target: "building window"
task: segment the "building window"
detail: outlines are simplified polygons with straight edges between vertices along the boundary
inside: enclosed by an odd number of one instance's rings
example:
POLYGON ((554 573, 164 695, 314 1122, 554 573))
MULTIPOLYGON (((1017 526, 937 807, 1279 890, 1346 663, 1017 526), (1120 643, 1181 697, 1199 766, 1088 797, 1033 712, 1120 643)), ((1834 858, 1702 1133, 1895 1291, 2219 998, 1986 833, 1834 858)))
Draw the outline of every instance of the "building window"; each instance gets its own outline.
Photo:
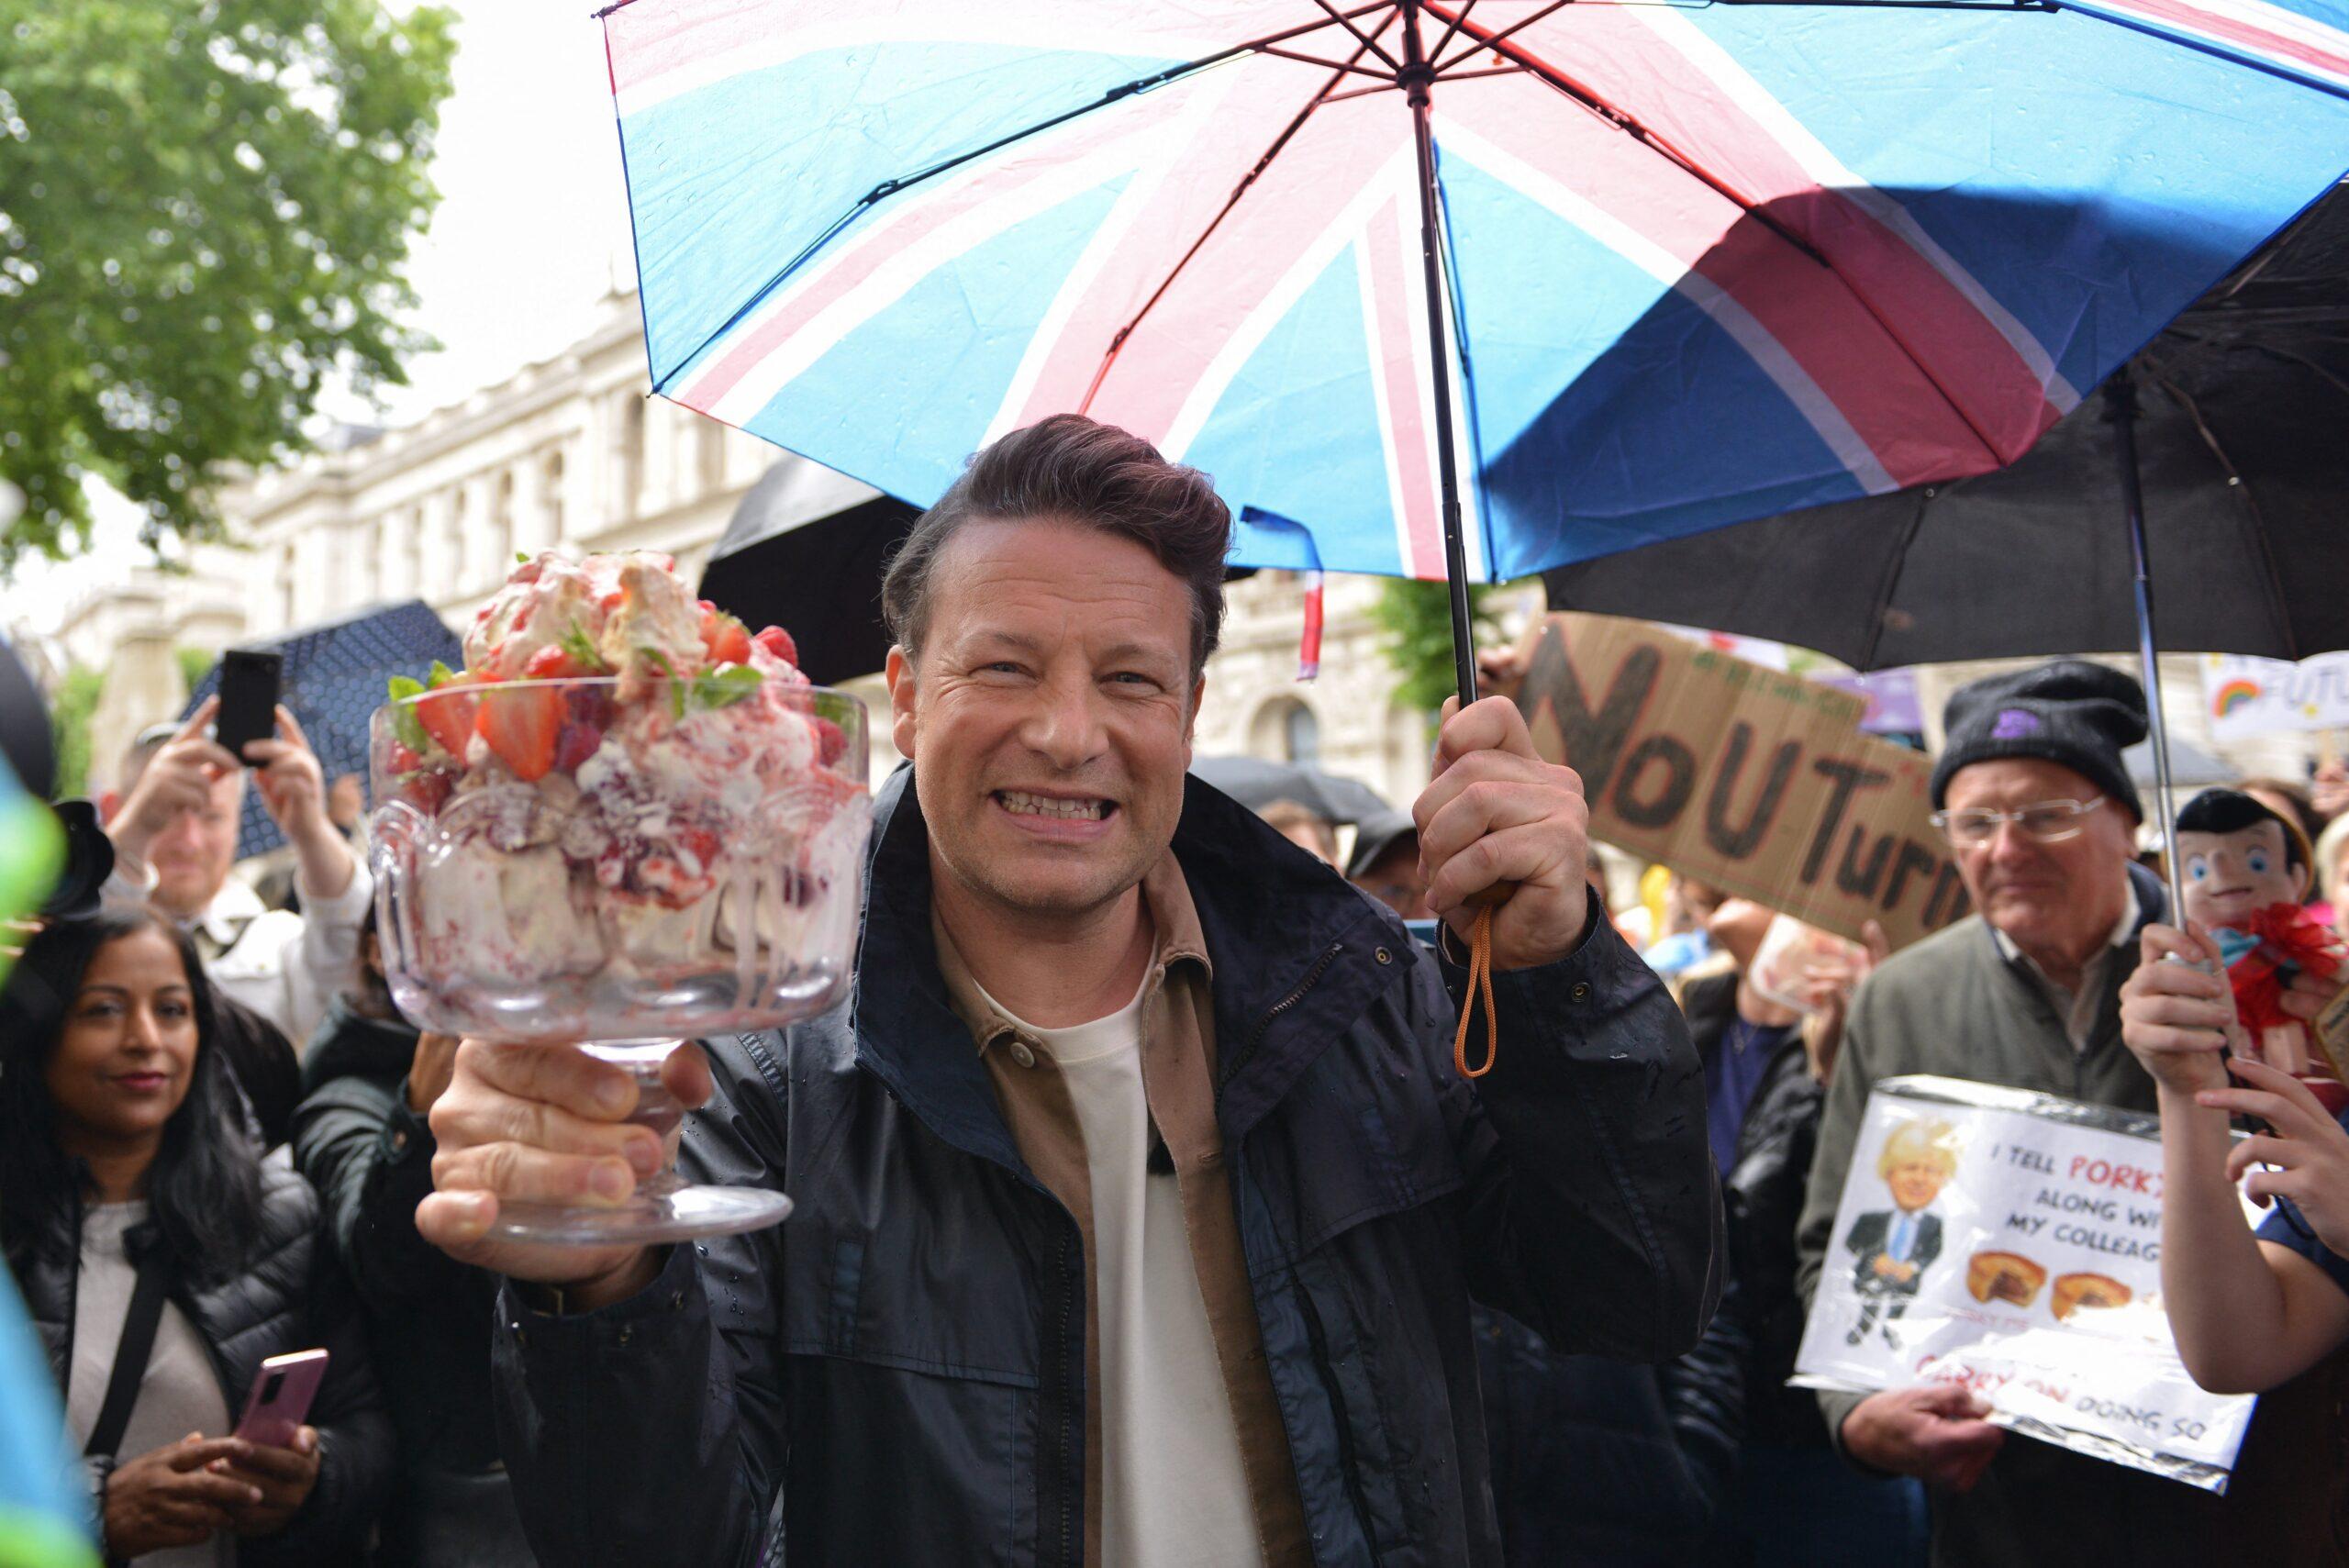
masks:
POLYGON ((1319 765, 1320 750, 1318 717, 1304 702, 1294 697, 1281 697, 1260 708, 1250 727, 1251 751, 1257 755, 1270 755, 1301 765, 1319 765))
POLYGON ((622 393, 616 430, 614 456, 617 477, 617 510, 621 520, 633 520, 637 515, 641 493, 646 434, 646 413, 643 398, 632 393, 622 393))
POLYGON ((403 589, 412 597, 422 597, 424 593, 425 516, 422 506, 410 509, 404 518, 401 539, 404 558, 403 589))
POLYGON ((502 576, 510 565, 515 552, 514 537, 514 511, 515 480, 511 470, 499 473, 494 494, 490 535, 493 569, 502 576))
POLYGON ((1306 765, 1317 764, 1319 758, 1319 740, 1318 720, 1311 709, 1299 702, 1284 717, 1283 725, 1286 753, 1290 762, 1306 765))
POLYGON ((565 466, 562 453, 559 450, 548 454, 544 461, 542 485, 547 526, 540 542, 545 545, 559 543, 564 539, 564 508, 563 487, 565 466))
POLYGON ((289 628, 296 623, 297 601, 295 573, 295 552, 293 545, 289 543, 281 553, 277 580, 279 626, 289 628))
POLYGON ((726 450, 728 428, 715 419, 704 417, 697 419, 698 479, 700 489, 706 494, 720 492, 725 486, 726 450))
POLYGON ((466 576, 465 534, 467 527, 468 497, 462 484, 451 493, 444 519, 443 537, 443 558, 440 581, 451 590, 461 586, 466 576))

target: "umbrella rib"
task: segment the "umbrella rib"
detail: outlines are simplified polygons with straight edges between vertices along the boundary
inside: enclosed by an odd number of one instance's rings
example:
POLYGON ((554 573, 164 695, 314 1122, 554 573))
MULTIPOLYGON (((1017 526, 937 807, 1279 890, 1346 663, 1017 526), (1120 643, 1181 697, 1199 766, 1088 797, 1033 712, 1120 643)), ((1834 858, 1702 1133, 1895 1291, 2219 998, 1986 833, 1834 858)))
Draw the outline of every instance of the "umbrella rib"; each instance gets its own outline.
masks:
POLYGON ((1908 552, 1921 528, 1927 510, 1939 487, 1926 485, 1917 495, 1915 505, 1898 545, 1890 553, 1888 562, 1876 593, 1862 657, 1854 667, 1864 672, 1876 670, 1881 639, 1890 614, 1893 599, 1906 567, 1908 552))
MULTIPOLYGON (((1434 45, 1426 51, 1426 59, 1431 62, 1440 61, 1444 50, 1458 34, 1461 28, 1480 0, 1464 0, 1458 14, 1447 26, 1443 33, 1439 36, 1434 45)), ((1441 71, 1440 65, 1431 64, 1431 72, 1441 71)))
POLYGON ((2249 513, 2251 543, 2267 580, 2271 628, 2291 659, 2302 656, 2285 609, 2286 593, 2256 496, 2223 448, 2195 400, 2172 378, 2154 367, 2148 372, 2152 380, 2184 409, 2203 442, 2230 479, 2229 488, 2249 513))
MULTIPOLYGON (((1469 72, 1453 72, 1441 79, 1448 83, 1506 75, 1523 75, 1527 73, 1522 67, 1512 65, 1469 72)), ((1404 90, 1400 82, 1387 81, 1377 86, 1361 88, 1330 95, 1324 103, 1334 104, 1385 92, 1404 90)))
MULTIPOLYGON (((859 217, 888 197, 1027 139, 1100 110, 1138 94, 1169 84, 1201 71, 1246 55, 1276 51, 1270 47, 1329 28, 1332 19, 1305 23, 1264 38, 1242 42, 1108 88, 1099 97, 1005 135, 984 145, 939 161, 905 176, 885 179, 866 193, 782 266, 742 304, 670 369, 653 378, 651 390, 658 394, 721 338, 729 333, 859 217)), ((1339 24, 1377 11, 1386 11, 1391 20, 1393 0, 1375 0, 1330 16, 1339 24)))
MULTIPOLYGON (((1134 314, 1113 336, 1077 409, 1087 413, 1123 346, 1230 215, 1319 107, 1331 100, 1333 89, 1345 79, 1344 72, 1334 70, 1330 77, 1286 126, 1235 187, 1230 196, 1134 314)), ((1391 9, 1371 36, 1382 35, 1398 13, 1391 9)), ((1349 60, 1358 61, 1366 50, 1359 48, 1349 60)))
MULTIPOLYGON (((1343 63, 1269 45, 1261 45, 1252 51, 1258 54, 1272 56, 1337 72, 1365 76, 1388 86, 1396 84, 1393 73, 1350 63, 1343 63)), ((1353 59, 1360 59, 1359 50, 1353 59)))
MULTIPOLYGON (((1694 178, 1739 208, 1743 215, 1798 250, 1833 276, 1866 312, 1993 459, 2004 461, 1996 443, 1867 295, 1820 251, 1751 198, 1631 114, 1499 33, 1479 38, 1478 49, 1492 48, 1504 58, 1523 65, 1531 75, 1694 178)), ((1463 29, 1476 38, 1478 31, 1472 24, 1463 29)), ((1430 12, 1441 15, 1439 7, 1431 2, 1430 12)), ((1553 5, 1540 15, 1561 7, 1553 5)))
MULTIPOLYGON (((1455 34, 1467 29, 1467 18, 1475 0, 1469 0, 1451 20, 1437 50, 1430 51, 1431 70, 1439 78, 1445 71, 1487 48, 1496 48, 1502 42, 1541 21, 1576 0, 1556 0, 1504 28, 1481 35, 1470 32, 1473 43, 1447 61, 1438 59, 1442 42, 1455 34)), ((1432 15, 1442 17, 1441 8, 1431 4, 1428 8, 1432 15)))
POLYGON ((1350 16, 1340 12, 1329 0, 1315 0, 1315 4, 1354 38, 1357 43, 1382 61, 1390 72, 1401 71, 1401 63, 1375 41, 1375 37, 1363 31, 1350 16))
MULTIPOLYGON (((1464 28, 1478 40, 1475 48, 1455 57, 1455 61, 1489 48, 1615 129, 1626 135, 1695 178, 1823 267, 1830 265, 1823 255, 1721 177, 1715 174, 1630 113, 1570 77, 1552 64, 1508 39, 1508 35, 1577 0, 1562 0, 1506 31, 1480 34, 1473 25, 1464 28)), ((1429 11, 1441 17, 1441 7, 1431 3, 1429 11)))

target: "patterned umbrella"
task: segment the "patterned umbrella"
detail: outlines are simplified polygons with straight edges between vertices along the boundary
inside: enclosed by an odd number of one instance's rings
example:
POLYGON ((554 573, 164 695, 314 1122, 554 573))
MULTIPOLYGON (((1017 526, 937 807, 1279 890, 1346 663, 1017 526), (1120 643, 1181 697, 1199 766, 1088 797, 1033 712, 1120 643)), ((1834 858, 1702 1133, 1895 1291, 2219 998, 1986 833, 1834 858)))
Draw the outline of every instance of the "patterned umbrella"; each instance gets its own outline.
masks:
MULTIPOLYGON (((426 603, 411 601, 363 612, 248 646, 279 652, 283 657, 283 700, 305 729, 328 783, 348 773, 366 779, 369 717, 384 702, 387 681, 395 674, 414 674, 438 658, 455 667, 462 663, 461 642, 426 603)), ((255 790, 247 790, 243 805, 238 854, 240 859, 266 852, 284 842, 255 790)), ((219 670, 217 664, 196 686, 183 718, 218 689, 219 670)))
POLYGON ((932 500, 987 438, 1057 410, 1086 410, 1209 471, 1241 516, 1235 561, 1439 578, 1489 581, 1785 510, 1985 472, 2014 460, 2144 340, 2349 166, 2349 12, 2339 0, 1804 0, 1698 6, 1513 0, 626 0, 605 14, 654 390, 917 503, 932 500))

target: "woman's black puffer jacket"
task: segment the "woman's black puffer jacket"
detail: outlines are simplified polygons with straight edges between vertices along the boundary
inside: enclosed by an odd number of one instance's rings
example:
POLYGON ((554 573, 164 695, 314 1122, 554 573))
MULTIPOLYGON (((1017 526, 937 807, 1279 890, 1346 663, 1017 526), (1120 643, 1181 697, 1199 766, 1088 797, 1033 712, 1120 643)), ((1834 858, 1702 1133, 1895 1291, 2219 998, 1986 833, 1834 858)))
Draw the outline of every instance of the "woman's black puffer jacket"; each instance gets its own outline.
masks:
MULTIPOLYGON (((306 1503, 283 1531, 238 1540, 239 1568, 281 1568, 362 1562, 372 1528, 391 1485, 395 1464, 393 1430, 371 1370, 357 1306, 323 1235, 317 1195, 301 1176, 273 1162, 262 1166, 262 1224, 253 1255, 240 1271, 196 1284, 174 1282, 170 1299, 194 1326, 208 1349, 230 1413, 240 1412, 263 1359, 322 1346, 332 1358, 307 1419, 321 1436, 319 1477, 306 1503)), ((78 1204, 58 1220, 72 1247, 28 1249, 9 1262, 61 1387, 72 1357, 82 1215, 78 1204)), ((157 1240, 151 1228, 140 1227, 128 1240, 134 1259, 157 1240)))

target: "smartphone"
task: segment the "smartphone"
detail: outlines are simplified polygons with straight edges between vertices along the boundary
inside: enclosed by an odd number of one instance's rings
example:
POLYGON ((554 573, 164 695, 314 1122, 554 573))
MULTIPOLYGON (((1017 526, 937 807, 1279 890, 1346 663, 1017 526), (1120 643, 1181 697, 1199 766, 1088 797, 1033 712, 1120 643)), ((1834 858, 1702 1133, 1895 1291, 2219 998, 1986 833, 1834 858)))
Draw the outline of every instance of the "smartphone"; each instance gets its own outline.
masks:
POLYGON ((288 1448, 306 1419, 328 1362, 328 1351, 321 1348, 272 1357, 262 1362, 243 1414, 232 1435, 260 1445, 288 1448))
POLYGON ((279 701, 282 672, 282 655, 275 652, 232 649, 223 654, 219 687, 220 704, 214 721, 217 742, 243 761, 245 745, 275 737, 276 729, 275 708, 279 701))

